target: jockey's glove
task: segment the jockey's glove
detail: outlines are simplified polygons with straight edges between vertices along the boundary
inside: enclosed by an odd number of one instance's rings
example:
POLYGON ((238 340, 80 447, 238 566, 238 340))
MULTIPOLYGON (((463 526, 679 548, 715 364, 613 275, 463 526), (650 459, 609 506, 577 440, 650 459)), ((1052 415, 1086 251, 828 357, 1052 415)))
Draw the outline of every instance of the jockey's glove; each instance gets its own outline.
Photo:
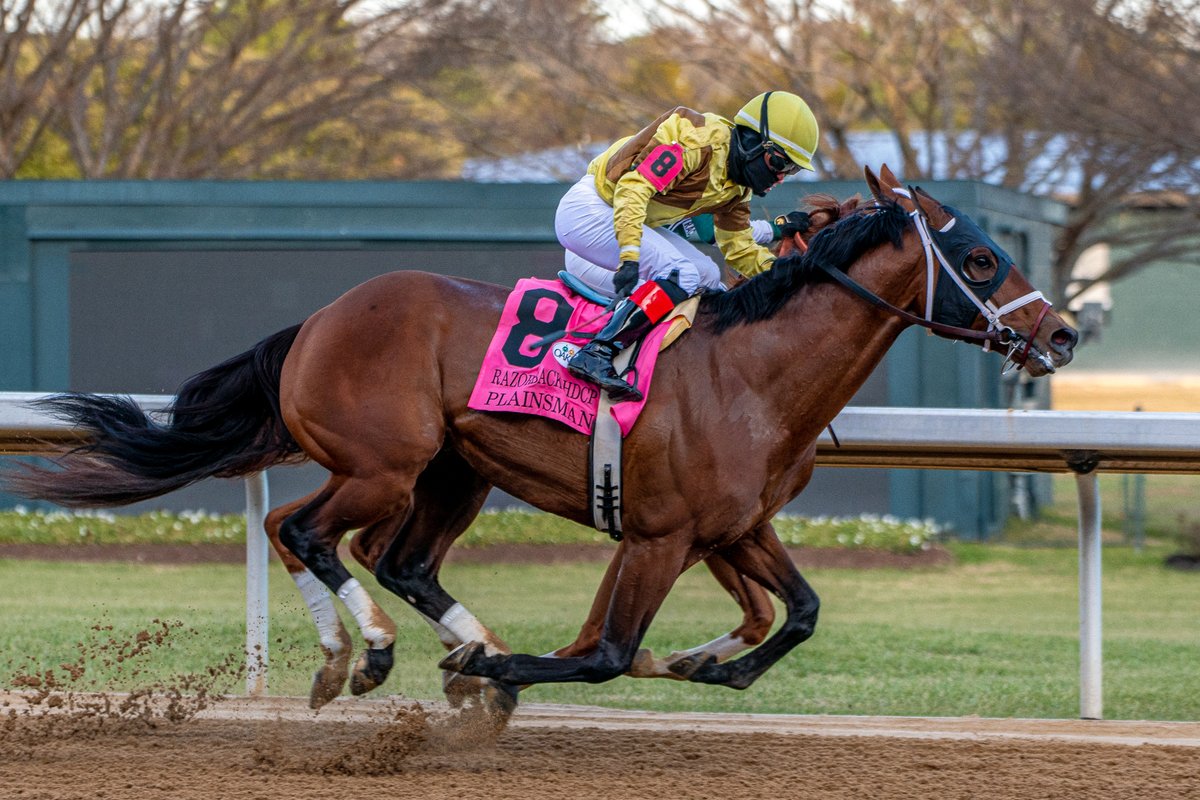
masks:
POLYGON ((796 210, 776 217, 772 224, 776 239, 788 239, 798 234, 801 235, 807 232, 811 226, 811 218, 805 211, 796 210))
POLYGON ((639 262, 635 260, 624 260, 614 275, 613 282, 614 290, 619 297, 628 297, 638 283, 640 266, 639 262))

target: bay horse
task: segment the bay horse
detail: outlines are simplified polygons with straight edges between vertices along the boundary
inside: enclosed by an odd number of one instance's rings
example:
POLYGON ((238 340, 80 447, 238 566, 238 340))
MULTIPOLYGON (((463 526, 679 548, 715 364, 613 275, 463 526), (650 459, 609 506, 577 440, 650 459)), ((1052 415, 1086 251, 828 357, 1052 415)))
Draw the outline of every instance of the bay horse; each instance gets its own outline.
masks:
POLYGON ((475 691, 501 710, 511 710, 520 685, 554 681, 601 681, 635 671, 642 637, 679 574, 706 558, 723 585, 745 588, 738 600, 748 614, 770 591, 781 599, 786 616, 780 628, 742 657, 728 658, 747 644, 724 637, 671 660, 667 670, 684 680, 744 688, 814 631, 820 602, 775 535, 769 520, 809 482, 817 437, 859 388, 904 328, 919 323, 942 335, 1007 348, 1007 358, 1037 376, 1069 363, 1078 335, 1030 286, 1006 254, 968 219, 919 190, 903 187, 886 167, 865 177, 875 201, 818 232, 803 255, 778 260, 774 268, 725 293, 705 296, 693 329, 659 357, 653 394, 625 443, 624 535, 577 641, 549 656, 517 655, 437 583, 442 557, 477 514, 493 485, 543 510, 588 525, 587 438, 545 419, 474 411, 466 404, 509 290, 474 281, 408 271, 368 280, 299 324, 268 337, 250 350, 191 378, 180 388, 166 424, 149 419, 129 400, 74 394, 53 397, 46 406, 87 433, 88 445, 60 455, 57 470, 30 468, 8 479, 10 491, 71 506, 119 505, 155 497, 203 478, 240 476, 288 461, 311 458, 331 473, 322 489, 270 512, 267 532, 303 594, 321 634, 327 660, 313 685, 315 706, 341 692, 351 647, 328 592, 344 601, 368 645, 350 677, 355 694, 376 687, 391 668, 395 626, 341 562, 335 546, 348 530, 359 529, 351 549, 385 587, 407 601, 431 624, 450 652, 440 667, 478 680, 457 682, 459 699, 475 691))

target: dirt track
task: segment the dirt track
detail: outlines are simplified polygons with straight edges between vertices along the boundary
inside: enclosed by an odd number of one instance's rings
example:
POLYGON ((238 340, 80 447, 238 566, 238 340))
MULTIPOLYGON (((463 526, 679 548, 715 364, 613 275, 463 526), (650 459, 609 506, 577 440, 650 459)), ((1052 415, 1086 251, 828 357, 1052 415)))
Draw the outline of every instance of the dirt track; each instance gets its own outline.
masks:
MULTIPOLYGON (((0 692, 0 800, 183 800, 335 797, 532 799, 648 798, 738 800, 754 798, 920 798, 969 798, 1200 799, 1200 723, 1162 723, 684 714, 664 714, 531 704, 524 705, 497 740, 455 725, 443 705, 418 706, 393 699, 340 699, 315 716, 302 700, 222 701, 200 711, 193 695, 155 698, 153 708, 131 697, 0 692)), ((139 559, 156 560, 162 553, 143 553, 139 559)))
POLYGON ((543 705, 524 706, 494 743, 448 728, 444 708, 420 708, 393 700, 343 699, 314 717, 298 699, 222 702, 185 721, 105 718, 103 714, 19 713, 21 703, 0 697, 11 711, 0 725, 0 797, 43 800, 78 798, 298 798, 313 794, 333 797, 456 798, 779 798, 1200 798, 1200 724, 1057 721, 655 714, 543 705))

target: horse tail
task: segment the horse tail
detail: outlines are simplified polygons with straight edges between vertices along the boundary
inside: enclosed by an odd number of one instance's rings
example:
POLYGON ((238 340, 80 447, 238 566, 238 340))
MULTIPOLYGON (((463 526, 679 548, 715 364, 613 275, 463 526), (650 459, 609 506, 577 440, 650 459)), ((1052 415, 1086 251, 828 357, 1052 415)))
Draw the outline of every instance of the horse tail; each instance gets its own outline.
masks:
POLYGON ((6 480, 9 492, 70 507, 119 506, 159 496, 209 477, 239 477, 283 462, 303 460, 300 447, 282 422, 278 389, 283 363, 302 326, 296 325, 269 336, 245 352, 186 380, 165 412, 168 422, 154 421, 130 397, 109 397, 78 393, 60 394, 35 402, 35 406, 71 424, 85 434, 89 442, 76 448, 64 448, 55 460, 56 470, 26 465, 6 480))

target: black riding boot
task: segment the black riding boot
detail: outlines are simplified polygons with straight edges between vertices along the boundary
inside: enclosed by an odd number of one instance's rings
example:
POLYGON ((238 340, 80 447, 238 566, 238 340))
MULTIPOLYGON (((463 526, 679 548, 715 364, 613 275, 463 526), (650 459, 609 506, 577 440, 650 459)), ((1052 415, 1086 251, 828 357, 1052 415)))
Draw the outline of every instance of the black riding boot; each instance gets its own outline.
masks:
POLYGON ((568 370, 577 377, 593 382, 608 392, 611 401, 641 400, 643 396, 639 390, 622 379, 613 366, 613 361, 617 354, 633 344, 652 328, 653 324, 644 312, 629 299, 625 299, 616 308, 607 324, 596 334, 594 339, 582 348, 568 363, 568 370))

